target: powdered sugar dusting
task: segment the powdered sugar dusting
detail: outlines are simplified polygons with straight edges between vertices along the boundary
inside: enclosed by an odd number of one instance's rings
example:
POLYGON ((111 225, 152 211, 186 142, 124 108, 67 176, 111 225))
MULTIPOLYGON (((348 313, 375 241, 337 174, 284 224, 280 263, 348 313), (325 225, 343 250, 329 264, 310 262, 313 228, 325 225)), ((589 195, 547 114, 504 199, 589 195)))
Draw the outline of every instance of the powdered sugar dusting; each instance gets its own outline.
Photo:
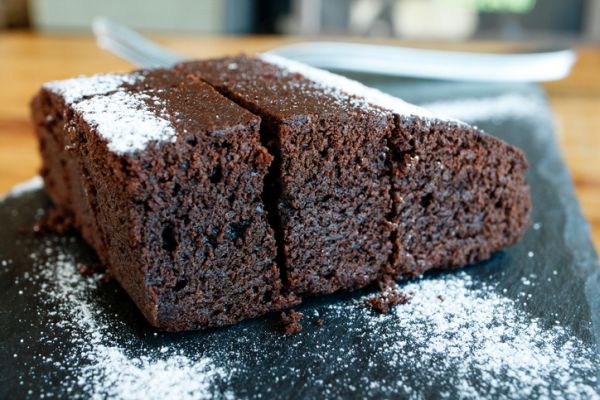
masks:
MULTIPOLYGON (((116 334, 124 329, 113 325, 118 322, 96 304, 98 278, 81 276, 76 270, 74 258, 62 253, 60 242, 50 242, 39 254, 31 254, 36 266, 35 276, 29 278, 41 282, 40 298, 54 310, 49 313, 53 321, 43 339, 49 344, 61 346, 54 335, 58 332, 69 332, 68 355, 59 357, 45 357, 44 361, 53 367, 67 370, 74 377, 45 395, 49 397, 69 393, 77 388, 90 398, 159 399, 170 398, 197 399, 246 397, 251 398, 270 397, 278 388, 301 387, 308 392, 330 398, 347 397, 360 392, 369 397, 405 397, 417 399, 428 398, 434 393, 441 398, 476 398, 487 397, 517 399, 529 397, 544 398, 598 398, 596 375, 598 360, 593 345, 584 343, 560 324, 531 318, 516 301, 504 296, 496 286, 473 278, 464 271, 419 279, 399 285, 398 289, 410 294, 410 301, 393 309, 392 313, 385 315, 374 313, 364 305, 369 294, 349 300, 340 300, 316 309, 302 309, 308 320, 313 317, 325 320, 325 326, 309 327, 303 332, 287 339, 279 334, 242 329, 233 338, 223 329, 195 358, 172 346, 146 347, 129 334, 116 334), (228 391, 218 390, 218 383, 228 391), (363 378, 357 379, 356 368, 363 378)), ((532 287, 544 282, 531 274, 527 279, 532 287)))
POLYGON ((290 73, 297 73, 316 83, 326 90, 343 93, 356 97, 355 101, 365 108, 371 105, 391 111, 402 116, 415 116, 432 119, 448 119, 443 117, 443 112, 439 115, 433 113, 421 107, 411 104, 400 99, 382 92, 376 89, 365 86, 361 83, 336 74, 301 63, 273 54, 266 53, 259 55, 259 58, 268 63, 277 65, 290 73))
MULTIPOLYGON (((224 369, 215 365, 210 357, 200 357, 193 360, 169 347, 164 347, 159 350, 147 349, 142 356, 133 356, 128 354, 126 347, 131 345, 132 338, 116 336, 110 330, 105 316, 92 299, 98 286, 98 278, 84 277, 77 272, 74 259, 64 253, 55 251, 55 247, 51 245, 40 254, 31 254, 38 266, 37 275, 29 278, 40 280, 41 289, 38 295, 42 301, 54 307, 49 317, 54 317, 49 333, 42 338, 49 344, 54 344, 53 332, 69 332, 68 354, 62 359, 45 356, 45 362, 54 368, 68 371, 72 379, 64 381, 54 391, 43 393, 41 397, 61 397, 66 393, 71 393, 77 386, 84 391, 86 398, 155 399, 177 398, 182 399, 206 399, 214 397, 214 381, 225 376, 224 369)), ((55 343, 60 346, 66 343, 55 343)))
POLYGON ((117 91, 107 95, 94 97, 80 101, 73 105, 74 109, 82 114, 83 118, 91 125, 96 127, 98 134, 107 140, 109 149, 118 154, 128 153, 143 150, 151 142, 175 142, 177 134, 173 126, 166 118, 163 102, 157 97, 144 92, 135 92, 117 91), (147 102, 153 102, 154 110, 148 107, 147 102))
POLYGON ((120 74, 112 73, 95 75, 87 77, 84 76, 70 79, 49 82, 44 84, 43 87, 63 97, 67 103, 72 103, 90 96, 105 94, 119 89, 124 84, 133 84, 144 79, 143 74, 135 73, 120 74))
POLYGON ((401 389, 407 392, 424 394, 432 383, 449 389, 448 397, 491 397, 522 398, 530 396, 548 398, 557 396, 599 398, 595 388, 597 379, 593 373, 586 379, 581 377, 580 371, 595 371, 597 359, 593 349, 572 336, 568 330, 556 324, 546 328, 543 322, 529 317, 514 301, 498 294, 494 285, 476 284, 468 274, 462 273, 431 279, 421 279, 403 286, 402 290, 415 294, 409 303, 394 309, 393 315, 378 316, 367 319, 367 329, 378 333, 388 345, 381 349, 383 358, 396 365, 402 365, 418 371, 427 371, 427 380, 410 380, 401 375, 389 390, 401 389))

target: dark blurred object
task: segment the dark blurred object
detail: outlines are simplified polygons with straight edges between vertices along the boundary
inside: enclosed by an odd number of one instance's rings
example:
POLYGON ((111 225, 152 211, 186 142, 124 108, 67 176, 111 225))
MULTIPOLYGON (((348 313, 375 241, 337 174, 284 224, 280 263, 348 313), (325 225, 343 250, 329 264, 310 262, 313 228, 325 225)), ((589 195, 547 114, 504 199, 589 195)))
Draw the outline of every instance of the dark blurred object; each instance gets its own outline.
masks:
POLYGON ((286 0, 254 0, 254 20, 253 29, 254 33, 265 34, 273 34, 282 31, 281 22, 291 11, 291 2, 286 0))
POLYGON ((28 5, 27 0, 0 0, 0 28, 20 28, 29 26, 28 11, 28 5))
POLYGON ((481 12, 479 16, 479 25, 476 35, 481 36, 486 36, 510 39, 519 39, 519 38, 561 34, 571 36, 578 36, 584 34, 585 0, 538 0, 530 11, 522 13, 498 12, 481 12))

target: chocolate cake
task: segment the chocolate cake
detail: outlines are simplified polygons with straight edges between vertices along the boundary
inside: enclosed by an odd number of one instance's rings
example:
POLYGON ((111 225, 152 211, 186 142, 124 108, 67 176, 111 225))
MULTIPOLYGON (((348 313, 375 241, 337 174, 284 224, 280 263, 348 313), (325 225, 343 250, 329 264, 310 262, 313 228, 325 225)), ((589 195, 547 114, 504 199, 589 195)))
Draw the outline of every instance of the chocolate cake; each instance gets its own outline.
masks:
POLYGON ((260 119, 220 95, 208 85, 190 81, 170 70, 84 78, 46 84, 33 101, 33 112, 44 162, 42 173, 47 191, 54 203, 73 215, 76 227, 152 324, 162 329, 179 330, 224 325, 298 303, 295 296, 281 294, 282 286, 275 260, 276 246, 262 200, 263 180, 273 158, 259 142, 260 119))
POLYGON ((162 329, 181 330, 220 326, 298 304, 303 297, 359 288, 378 281, 411 277, 432 269, 458 267, 488 258, 491 253, 517 241, 529 224, 530 198, 524 175, 527 163, 521 151, 464 123, 436 115, 348 79, 272 55, 241 56, 179 64, 175 68, 81 78, 45 84, 32 103, 44 164, 42 173, 50 199, 74 221, 75 226, 151 323, 162 329))

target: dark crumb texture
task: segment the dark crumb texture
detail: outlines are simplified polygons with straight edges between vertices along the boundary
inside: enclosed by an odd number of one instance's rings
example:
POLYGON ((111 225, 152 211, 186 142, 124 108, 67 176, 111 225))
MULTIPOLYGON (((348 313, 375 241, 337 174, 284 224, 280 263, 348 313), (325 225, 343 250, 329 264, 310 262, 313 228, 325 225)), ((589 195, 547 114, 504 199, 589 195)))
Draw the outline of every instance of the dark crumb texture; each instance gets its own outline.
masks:
POLYGON ((531 207, 529 189, 525 181, 526 159, 521 151, 495 138, 469 126, 453 122, 425 121, 418 118, 400 118, 391 143, 393 155, 392 196, 394 200, 393 219, 398 228, 395 239, 395 250, 390 272, 395 278, 416 276, 430 269, 459 267, 489 258, 493 252, 517 241, 530 224, 529 216, 531 207))
POLYGON ((304 315, 304 314, 297 312, 293 310, 288 310, 280 313, 280 321, 281 332, 286 335, 295 334, 301 332, 303 328, 300 322, 304 315))

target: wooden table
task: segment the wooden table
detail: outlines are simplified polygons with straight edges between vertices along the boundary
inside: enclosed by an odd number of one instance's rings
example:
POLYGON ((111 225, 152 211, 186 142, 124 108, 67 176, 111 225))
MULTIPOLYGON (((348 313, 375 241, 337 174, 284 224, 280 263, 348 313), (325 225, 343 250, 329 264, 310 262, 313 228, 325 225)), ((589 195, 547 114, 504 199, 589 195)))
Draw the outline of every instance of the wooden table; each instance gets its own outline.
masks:
MULTIPOLYGON (((0 193, 4 193, 15 184, 36 174, 40 164, 36 143, 29 119, 29 100, 44 81, 100 72, 130 70, 130 65, 114 56, 98 49, 92 37, 64 36, 43 36, 21 32, 0 34, 0 193)), ((588 45, 579 48, 579 60, 571 76, 562 81, 545 84, 556 119, 558 138, 565 159, 571 171, 584 214, 590 223, 596 248, 600 249, 600 47, 588 45)), ((242 52, 256 52, 297 39, 275 37, 185 37, 156 38, 175 50, 193 57, 207 57, 242 52)), ((478 50, 495 50, 507 46, 502 44, 477 42, 479 43, 446 44, 441 47, 478 50)), ((430 44, 425 47, 440 47, 440 44, 430 44)), ((408 44, 395 41, 390 41, 397 44, 408 44)))

